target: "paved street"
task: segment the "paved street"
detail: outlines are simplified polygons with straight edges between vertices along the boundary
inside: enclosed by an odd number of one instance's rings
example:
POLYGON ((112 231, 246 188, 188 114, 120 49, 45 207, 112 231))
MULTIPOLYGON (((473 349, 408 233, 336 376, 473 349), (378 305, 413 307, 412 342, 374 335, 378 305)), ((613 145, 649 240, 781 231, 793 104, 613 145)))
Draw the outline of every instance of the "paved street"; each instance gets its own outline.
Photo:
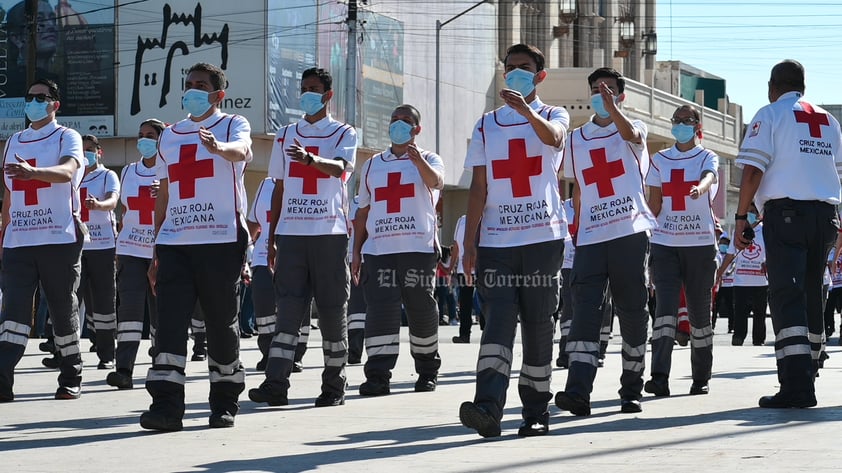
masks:
MULTIPOLYGON (((136 471, 151 472, 198 471, 224 472, 339 471, 509 472, 514 471, 673 471, 693 469, 704 471, 839 471, 842 458, 839 435, 842 430, 842 351, 833 336, 829 359, 818 381, 818 407, 804 410, 763 410, 756 407, 758 397, 777 391, 772 345, 731 347, 723 320, 715 338, 714 376, 710 395, 689 397, 689 348, 676 347, 670 398, 643 397, 643 414, 620 414, 617 393, 620 372, 619 335, 612 339, 605 365, 599 372, 593 395, 593 415, 582 419, 551 406, 551 432, 547 437, 520 439, 515 434, 520 421, 516 379, 511 385, 501 438, 486 440, 458 424, 458 405, 472 398, 478 334, 470 346, 449 343, 458 327, 440 327, 442 368, 436 393, 413 393, 414 374, 405 327, 402 331, 403 346, 389 397, 360 398, 356 389, 364 379, 362 366, 348 367, 349 390, 345 407, 315 409, 311 406, 319 391, 321 358, 319 331, 313 331, 303 373, 293 375, 289 407, 259 407, 243 396, 235 429, 207 429, 207 365, 189 362, 185 430, 164 435, 141 430, 137 418, 150 402, 142 382, 149 364, 144 341, 132 391, 118 391, 105 384, 106 371, 85 368, 82 399, 71 401, 52 400, 57 372, 41 367, 36 340, 30 342, 16 376, 16 402, 0 405, 0 471, 19 472, 67 471, 92 472, 136 471)), ((243 359, 248 368, 247 388, 256 387, 263 378, 253 370, 259 356, 255 338, 243 340, 243 359)), ((554 370, 553 391, 563 388, 566 371, 554 370)), ((95 354, 85 352, 86 366, 96 367, 95 354)), ((520 349, 516 344, 514 368, 520 367, 520 349)))

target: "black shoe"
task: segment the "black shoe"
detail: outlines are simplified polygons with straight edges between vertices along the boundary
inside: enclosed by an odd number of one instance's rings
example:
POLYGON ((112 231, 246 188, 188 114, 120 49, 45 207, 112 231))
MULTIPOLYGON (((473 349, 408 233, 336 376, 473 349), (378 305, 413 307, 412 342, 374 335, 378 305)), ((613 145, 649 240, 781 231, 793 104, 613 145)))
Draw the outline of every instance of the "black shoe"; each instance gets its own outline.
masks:
POLYGON ((446 319, 440 319, 439 321, 439 325, 442 326, 447 326, 449 325, 449 321, 446 319))
POLYGON ((109 370, 114 369, 114 362, 112 361, 100 361, 97 366, 97 369, 102 370, 109 370))
POLYGON ((462 424, 464 426, 477 431, 481 436, 487 438, 500 436, 501 432, 500 423, 494 419, 488 411, 470 401, 466 401, 461 404, 459 412, 459 417, 462 424))
POLYGON ((600 368, 604 367, 604 358, 599 358, 598 360, 597 367, 600 368))
POLYGON ((227 428, 234 427, 235 421, 234 415, 231 414, 227 411, 222 411, 220 412, 212 413, 209 419, 209 428, 227 428))
POLYGON ((548 414, 546 414, 540 418, 536 417, 525 418, 518 430, 518 436, 525 437, 542 436, 548 434, 549 430, 548 423, 549 418, 548 414))
POLYGON ((207 357, 207 355, 202 353, 194 353, 191 358, 191 361, 205 361, 207 357))
POLYGON ((345 398, 343 394, 327 393, 322 392, 316 399, 315 402, 315 407, 330 407, 344 405, 345 403, 345 398))
POLYGON ((91 341, 91 348, 90 346, 89 352, 94 353, 98 352, 97 351, 97 346, 95 342, 93 341, 91 341))
POLYGON ((369 378, 359 386, 359 394, 362 396, 378 396, 390 394, 390 386, 388 380, 377 378, 369 378))
POLYGON ((347 364, 352 365, 356 365, 361 364, 361 356, 353 356, 349 355, 348 359, 347 364))
POLYGON ((762 341, 758 342, 752 342, 753 346, 761 346, 765 345, 765 341, 762 341))
POLYGON ((50 340, 39 343, 38 347, 40 351, 47 353, 52 353, 56 352, 56 347, 53 341, 50 340))
POLYGON ((764 408, 802 408, 813 407, 817 405, 817 401, 814 393, 802 393, 791 395, 782 395, 780 392, 772 396, 764 396, 759 399, 759 407, 764 408))
POLYGON ((256 370, 261 372, 265 371, 268 362, 268 358, 263 358, 257 363, 256 368, 256 370))
POLYGON ((154 359, 155 353, 154 347, 150 346, 150 347, 147 351, 147 353, 149 357, 154 359))
POLYGON ((0 388, 0 403, 3 403, 10 402, 14 401, 14 395, 13 391, 11 387, 7 387, 9 388, 0 388))
POLYGON ((459 344, 466 344, 470 343, 470 339, 463 338, 459 336, 454 336, 452 339, 452 343, 459 344))
POLYGON ((416 392, 432 392, 436 390, 437 382, 437 376, 431 376, 421 375, 416 382, 414 388, 416 392))
POLYGON ((271 406, 284 406, 288 405, 288 398, 284 395, 276 395, 270 392, 267 387, 261 386, 261 387, 250 389, 248 392, 248 396, 251 401, 258 403, 265 403, 271 406))
POLYGON ((556 359, 556 367, 564 369, 567 369, 568 367, 569 362, 569 358, 567 357, 560 357, 556 359))
POLYGON ((252 334, 248 332, 241 332, 240 334, 240 338, 243 339, 249 339, 253 337, 253 334, 252 334))
POLYGON ((677 331, 676 334, 675 339, 678 344, 683 347, 683 346, 687 346, 689 341, 690 335, 689 333, 681 331, 677 331))
POLYGON ((733 337, 735 338, 732 338, 731 343, 732 346, 742 346, 744 342, 744 339, 737 338, 733 337))
POLYGON ((143 429, 171 432, 180 431, 183 429, 182 419, 173 417, 169 417, 153 411, 145 411, 140 418, 140 424, 143 429))
POLYGON ((59 386, 55 394, 55 399, 60 400, 68 400, 79 399, 81 395, 81 386, 59 386))
POLYGON ((304 367, 303 363, 301 361, 297 361, 293 363, 291 372, 295 373, 299 373, 303 371, 304 367))
POLYGON ((133 389, 133 383, 132 376, 127 373, 119 371, 115 371, 108 374, 106 378, 107 384, 122 390, 127 389, 133 389))
POLYGON ((568 411, 577 416, 589 416, 591 413, 590 402, 576 394, 560 391, 556 393, 555 400, 555 405, 562 410, 568 411))
POLYGON ((707 382, 693 382, 690 389, 689 394, 692 395, 705 395, 709 394, 709 387, 707 382))
POLYGON ((670 391, 668 381, 668 379, 662 376, 654 376, 644 384, 644 391, 652 394, 656 397, 666 397, 670 396, 670 391))
POLYGON ((638 413, 642 412, 642 409, 640 401, 634 398, 626 398, 621 400, 621 406, 620 411, 623 413, 638 413))
POLYGON ((51 369, 58 369, 60 365, 60 359, 56 356, 51 357, 43 358, 41 362, 43 366, 44 366, 51 369))

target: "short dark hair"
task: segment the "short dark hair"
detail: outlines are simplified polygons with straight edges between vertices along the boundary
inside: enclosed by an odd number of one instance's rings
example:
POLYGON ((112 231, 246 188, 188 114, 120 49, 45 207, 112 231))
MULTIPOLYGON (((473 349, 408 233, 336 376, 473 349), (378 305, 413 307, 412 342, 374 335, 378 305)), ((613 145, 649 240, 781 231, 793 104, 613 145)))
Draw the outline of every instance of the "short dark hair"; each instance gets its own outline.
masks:
POLYGON ((156 130, 159 136, 167 126, 164 122, 155 118, 151 118, 144 121, 140 124, 141 127, 145 125, 149 126, 156 130))
POLYGON ((332 77, 330 73, 324 69, 315 67, 305 70, 302 74, 301 79, 302 81, 307 78, 313 76, 317 77, 322 84, 324 88, 325 92, 332 90, 332 77))
POLYGON ((53 81, 49 79, 45 78, 36 78, 27 88, 27 92, 35 85, 44 85, 48 87, 49 91, 49 95, 56 101, 61 101, 60 93, 58 85, 53 81))
POLYGON ((675 111, 674 114, 680 110, 686 110, 690 111, 697 122, 701 122, 701 116, 697 108, 691 105, 687 104, 679 106, 675 111))
POLYGON ((618 88, 617 94, 620 94, 624 92, 625 86, 625 80, 621 73, 612 68, 604 67, 603 68, 599 68, 592 72, 588 77, 588 83, 591 88, 597 80, 603 78, 612 78, 616 80, 618 88))
POLYGON ((805 88, 805 71, 803 66, 796 60, 787 59, 780 62, 772 68, 770 79, 769 83, 781 91, 793 91, 804 92, 805 88))
POLYGON ((504 65, 506 64, 508 57, 512 54, 527 54, 533 59, 536 64, 536 70, 539 71, 543 70, 545 66, 545 58, 543 53, 535 46, 521 43, 510 46, 507 50, 504 60, 504 65))
POLYGON ((87 134, 82 136, 83 143, 85 141, 89 141, 95 145, 96 149, 101 149, 101 146, 97 137, 93 135, 89 134, 87 134))
POLYGON ((211 83, 215 90, 225 90, 228 86, 228 82, 222 69, 215 65, 208 63, 197 63, 190 67, 190 69, 186 72, 189 74, 196 71, 209 73, 211 83))
POLYGON ((395 111, 403 109, 409 111, 415 120, 417 125, 419 125, 421 121, 421 116, 420 112, 417 108, 412 105, 408 104, 401 104, 394 109, 395 111))

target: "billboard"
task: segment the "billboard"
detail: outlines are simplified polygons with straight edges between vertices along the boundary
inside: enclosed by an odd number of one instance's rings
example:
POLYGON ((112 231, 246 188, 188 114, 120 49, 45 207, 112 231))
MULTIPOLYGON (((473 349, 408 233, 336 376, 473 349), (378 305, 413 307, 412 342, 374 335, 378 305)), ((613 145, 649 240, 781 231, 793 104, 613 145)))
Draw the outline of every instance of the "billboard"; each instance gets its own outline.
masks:
POLYGON ((267 132, 275 132, 281 127, 299 120, 303 114, 299 107, 300 85, 300 78, 303 71, 316 65, 317 4, 315 0, 268 0, 267 31, 268 36, 267 53, 267 62, 268 66, 267 83, 268 106, 266 122, 267 132))
MULTIPOLYGON (((392 112, 396 106, 403 103, 403 53, 404 29, 402 21, 372 12, 362 11, 359 18, 364 22, 363 39, 359 52, 362 59, 362 91, 361 124, 365 131, 362 145, 374 149, 386 149, 391 143, 388 130, 392 112)), ((425 110, 420 110, 423 116, 425 110)))
POLYGON ((118 23, 119 74, 118 87, 118 136, 136 136, 141 121, 153 117, 169 122, 175 122, 188 116, 181 105, 184 80, 191 65, 201 62, 215 64, 224 70, 229 84, 221 108, 224 112, 242 115, 251 123, 253 133, 265 132, 265 95, 264 91, 265 63, 265 0, 241 0, 234 2, 187 0, 150 0, 141 4, 121 6, 118 23))
MULTIPOLYGON (((81 132, 105 136, 114 136, 115 95, 114 40, 114 0, 90 0, 72 5, 65 0, 40 0, 38 4, 36 42, 36 78, 48 78, 58 83, 62 95, 58 121, 81 132)), ((4 17, 0 30, 0 58, 5 58, 0 64, 0 139, 5 139, 25 126, 23 107, 27 85, 26 62, 30 27, 27 21, 26 0, 0 0, 0 13, 4 17)))

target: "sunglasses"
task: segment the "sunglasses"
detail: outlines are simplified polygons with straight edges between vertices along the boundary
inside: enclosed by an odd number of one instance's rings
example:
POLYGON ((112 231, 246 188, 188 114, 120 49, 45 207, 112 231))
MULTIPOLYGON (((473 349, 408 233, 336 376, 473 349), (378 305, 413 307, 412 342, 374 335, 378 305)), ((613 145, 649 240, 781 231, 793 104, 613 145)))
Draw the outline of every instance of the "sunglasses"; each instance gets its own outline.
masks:
POLYGON ((697 119, 692 117, 682 118, 673 117, 670 120, 673 125, 681 124, 688 125, 694 125, 698 123, 697 119))
POLYGON ((25 102, 32 102, 33 99, 40 103, 42 103, 48 100, 52 101, 56 99, 51 96, 47 94, 42 93, 38 94, 25 94, 25 102))

